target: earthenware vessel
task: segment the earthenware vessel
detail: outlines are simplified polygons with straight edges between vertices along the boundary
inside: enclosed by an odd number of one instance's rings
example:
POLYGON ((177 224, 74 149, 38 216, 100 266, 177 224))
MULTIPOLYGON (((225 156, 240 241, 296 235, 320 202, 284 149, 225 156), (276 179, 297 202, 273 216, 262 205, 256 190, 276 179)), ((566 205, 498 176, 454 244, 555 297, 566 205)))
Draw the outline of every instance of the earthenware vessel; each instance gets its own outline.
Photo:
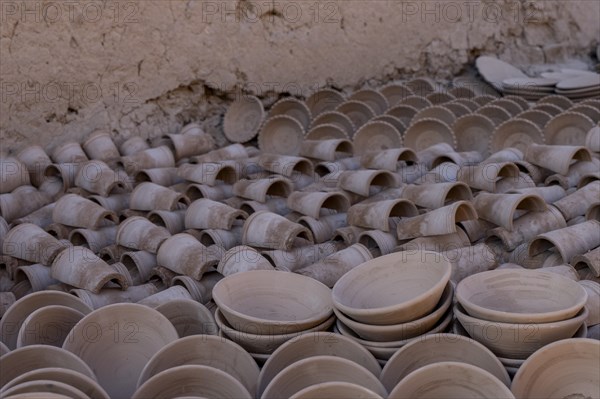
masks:
POLYGON ((290 180, 284 177, 272 177, 255 180, 250 180, 244 179, 236 182, 233 186, 233 194, 245 198, 263 203, 266 202, 268 196, 288 197, 294 189, 290 180))
POLYGON ((56 148, 52 153, 52 158, 55 163, 76 163, 88 161, 88 158, 82 148, 80 144, 75 142, 68 142, 56 148))
POLYGON ((354 125, 357 130, 371 119, 376 116, 376 112, 366 103, 362 101, 354 100, 349 100, 342 103, 334 109, 341 113, 346 115, 351 120, 354 125))
POLYGON ((166 146, 161 146, 155 148, 147 149, 121 158, 120 165, 122 165, 127 173, 132 175, 141 170, 164 167, 175 167, 175 159, 171 150, 166 146))
POLYGON ((212 150, 215 146, 215 141, 213 137, 200 129, 197 130, 179 134, 169 134, 167 136, 173 149, 176 160, 180 160, 206 153, 212 150))
POLYGON ((302 124, 302 125, 306 130, 310 125, 312 117, 310 110, 305 102, 292 97, 285 97, 274 103, 269 111, 268 118, 279 115, 287 115, 292 117, 302 124))
POLYGON ((403 138, 405 146, 416 151, 421 151, 435 144, 444 143, 449 145, 453 148, 456 148, 456 138, 450 126, 444 122, 440 120, 432 118, 423 118, 412 124, 406 131, 403 138))
POLYGON ((518 194, 490 194, 482 192, 477 195, 473 203, 479 217, 511 231, 514 229, 514 220, 516 216, 528 212, 542 212, 548 209, 544 200, 540 197, 536 195, 518 194))
POLYGON ((60 251, 64 249, 65 245, 36 225, 29 223, 24 223, 16 226, 9 230, 3 241, 2 250, 4 254, 35 263, 39 263, 49 266, 60 251))
POLYGON ((390 123, 383 121, 370 121, 359 128, 353 136, 354 152, 355 155, 362 155, 372 151, 382 151, 395 148, 402 148, 403 140, 401 133, 390 123))
POLYGON ((6 158, 0 160, 0 164, 2 187, 0 190, 0 194, 4 194, 12 192, 15 189, 21 186, 30 185, 30 175, 27 166, 19 160, 15 158, 6 158))
POLYGON ((261 151, 266 153, 270 153, 295 156, 299 155, 302 142, 305 135, 305 130, 302 124, 292 117, 287 115, 278 115, 268 119, 262 127, 258 135, 258 145, 261 151))
POLYGON ((357 243, 364 245, 371 253, 374 258, 382 255, 386 255, 394 252, 398 244, 397 234, 393 233, 387 233, 380 230, 367 230, 361 232, 358 236, 357 243))
POLYGON ((386 232, 390 231, 390 222, 391 218, 399 217, 406 218, 415 217, 419 214, 416 207, 410 200, 398 199, 396 200, 390 200, 374 202, 362 203, 354 205, 348 210, 348 224, 364 228, 377 229, 386 232))
POLYGON ((232 184, 237 181, 237 172, 233 166, 222 163, 207 163, 195 164, 184 164, 178 167, 178 174, 186 180, 200 184, 211 186, 217 186, 221 184, 232 184))
POLYGON ((459 201, 447 206, 436 209, 424 214, 403 219, 398 223, 397 230, 399 240, 410 239, 422 236, 430 236, 450 234, 457 232, 457 223, 463 221, 477 219, 477 212, 471 203, 466 201, 459 201))
POLYGON ((582 146, 586 145, 586 138, 589 131, 595 127, 595 123, 586 115, 574 112, 566 111, 552 118, 545 126, 544 131, 546 138, 548 144, 553 145, 582 146))
POLYGON ((34 311, 24 320, 19 332, 17 340, 17 348, 32 345, 50 345, 58 347, 62 347, 63 342, 68 336, 73 326, 84 317, 84 314, 77 310, 70 307, 58 305, 48 305, 34 311))
POLYGON ((242 245, 240 246, 236 246, 225 252, 217 267, 218 272, 225 276, 231 275, 237 273, 255 270, 273 270, 274 266, 254 248, 248 246, 242 245))
POLYGON ((297 223, 294 223, 279 215, 269 212, 261 211, 252 214, 244 223, 242 241, 243 244, 258 247, 285 250, 289 250, 293 247, 296 240, 300 239, 309 243, 313 243, 312 233, 305 227, 297 223))
POLYGON ((305 388, 299 391, 290 397, 292 399, 316 399, 325 397, 331 399, 345 399, 351 397, 357 397, 373 399, 381 399, 381 396, 369 389, 353 383, 347 382, 323 382, 305 388))
POLYGON ((576 255, 572 260, 572 263, 576 269, 582 269, 586 268, 593 273, 596 277, 600 277, 600 247, 599 247, 580 255, 576 255))
POLYGON ((124 142, 120 145, 119 150, 122 156, 126 156, 141 152, 149 148, 148 142, 140 136, 133 136, 124 142))
POLYGON ((118 244, 128 248, 147 251, 153 253, 157 253, 159 246, 172 235, 164 228, 155 225, 143 217, 136 216, 131 217, 120 223, 116 239, 118 244))
POLYGON ((418 158, 416 154, 413 150, 406 148, 396 148, 375 152, 366 152, 361 158, 361 164, 364 168, 379 170, 387 170, 395 173, 398 169, 398 165, 403 162, 408 163, 414 163, 418 162, 418 158))
POLYGON ((224 251, 218 246, 206 247, 191 235, 185 233, 181 233, 170 237, 162 243, 157 253, 157 263, 177 273, 186 275, 196 279, 200 280, 203 274, 212 270, 213 267, 217 265, 224 253, 224 251))
POLYGON ((470 201, 473 197, 470 188, 465 183, 455 182, 449 182, 447 183, 441 183, 418 185, 409 185, 404 187, 402 191, 402 197, 411 201, 421 208, 434 209, 440 208, 453 202, 465 200, 470 201))
POLYGON ((600 181, 594 181, 579 189, 567 196, 555 202, 553 205, 556 206, 566 219, 564 220, 570 220, 578 216, 585 215, 589 207, 598 201, 598 197, 600 194, 600 181))
POLYGON ((199 229, 219 229, 230 230, 235 222, 239 221, 243 222, 248 216, 246 212, 236 209, 222 203, 207 199, 198 199, 191 204, 187 210, 185 216, 185 227, 199 229))
POLYGON ((353 146, 351 142, 345 139, 326 139, 324 140, 304 140, 301 145, 300 150, 300 155, 306 157, 323 161, 334 161, 341 158, 345 158, 351 156, 353 152, 353 146))
POLYGON ((52 196, 44 192, 36 190, 33 186, 20 186, 10 193, 4 194, 0 194, 0 216, 4 218, 6 222, 10 223, 16 219, 26 216, 46 205, 52 202, 52 196))
POLYGON ((574 256, 581 254, 600 246, 600 222, 594 220, 590 220, 583 223, 544 233, 537 236, 530 243, 528 252, 531 257, 551 248, 556 248, 565 262, 571 262, 574 256))

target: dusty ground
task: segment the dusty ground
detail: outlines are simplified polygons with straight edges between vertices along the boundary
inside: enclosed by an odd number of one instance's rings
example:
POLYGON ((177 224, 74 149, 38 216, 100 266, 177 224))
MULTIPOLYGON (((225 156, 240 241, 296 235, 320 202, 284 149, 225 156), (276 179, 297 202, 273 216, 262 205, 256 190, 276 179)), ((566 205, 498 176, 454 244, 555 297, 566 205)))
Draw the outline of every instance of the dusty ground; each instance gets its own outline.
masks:
POLYGON ((418 2, 393 0, 387 1, 191 1, 15 1, 1 0, 0 31, 0 132, 2 153, 13 152, 27 143, 38 143, 50 149, 66 140, 80 140, 96 129, 111 131, 118 143, 133 134, 152 137, 177 131, 186 122, 199 121, 216 137, 220 136, 222 116, 226 103, 242 92, 252 92, 267 100, 280 91, 302 96, 310 93, 316 88, 328 84, 346 90, 417 75, 428 75, 443 79, 459 73, 480 54, 495 54, 517 65, 560 62, 568 58, 588 60, 600 37, 600 2, 586 0, 529 2, 510 0, 487 3, 463 1, 418 2))

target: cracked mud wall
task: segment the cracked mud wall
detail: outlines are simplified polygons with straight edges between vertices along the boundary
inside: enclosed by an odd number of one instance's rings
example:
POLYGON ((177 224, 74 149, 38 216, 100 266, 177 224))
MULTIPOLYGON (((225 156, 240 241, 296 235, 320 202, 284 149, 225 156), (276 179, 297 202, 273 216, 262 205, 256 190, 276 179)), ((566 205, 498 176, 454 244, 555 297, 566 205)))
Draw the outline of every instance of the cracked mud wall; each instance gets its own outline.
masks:
POLYGON ((119 143, 133 134, 151 138, 178 131, 183 124, 192 121, 200 122, 206 130, 221 140, 222 117, 228 102, 241 93, 256 93, 268 103, 280 92, 306 96, 318 87, 329 85, 346 90, 412 76, 427 75, 443 80, 461 72, 480 54, 494 54, 517 65, 559 62, 569 58, 589 60, 600 36, 600 2, 587 0, 530 2, 511 0, 483 3, 476 1, 311 1, 258 0, 222 1, 18 1, 1 0, 0 45, 0 137, 2 154, 11 153, 30 143, 40 144, 50 151, 62 142, 82 139, 97 129, 109 130, 119 143))

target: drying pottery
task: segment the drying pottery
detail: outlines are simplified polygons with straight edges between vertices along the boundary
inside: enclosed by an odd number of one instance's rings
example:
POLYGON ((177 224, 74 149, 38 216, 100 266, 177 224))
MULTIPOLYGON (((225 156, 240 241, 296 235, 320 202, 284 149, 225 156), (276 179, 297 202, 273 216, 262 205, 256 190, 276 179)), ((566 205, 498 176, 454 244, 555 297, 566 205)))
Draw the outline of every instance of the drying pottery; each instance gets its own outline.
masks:
POLYGON ((457 103, 455 99, 454 101, 447 103, 444 104, 444 107, 448 109, 454 114, 457 119, 467 115, 471 114, 472 111, 471 111, 470 107, 464 104, 458 102, 457 103))
POLYGON ((443 183, 420 185, 409 185, 405 187, 402 192, 402 197, 411 201, 421 207, 431 209, 436 209, 457 201, 465 200, 467 201, 472 199, 472 192, 466 184, 457 182, 450 182, 448 183, 443 183))
POLYGON ((544 200, 540 197, 536 195, 518 194, 490 194, 482 192, 477 195, 473 203, 479 217, 511 231, 513 230, 515 215, 519 215, 525 212, 541 212, 547 210, 547 206, 544 200))
POLYGON ((398 240, 396 234, 388 233, 378 230, 362 231, 358 236, 357 243, 364 245, 374 257, 376 257, 394 252, 398 244, 398 240))
POLYGON ((203 305, 195 300, 182 298, 184 299, 175 299, 157 306, 154 308, 159 312, 169 319, 177 331, 179 337, 182 338, 188 336, 203 334, 210 334, 215 335, 217 332, 217 327, 214 320, 213 313, 203 305))
POLYGON ((145 182, 138 185, 132 192, 130 200, 130 209, 143 211, 162 210, 173 211, 179 209, 188 205, 190 201, 182 194, 151 182, 145 182))
POLYGON ((493 122, 496 127, 507 121, 511 118, 511 114, 503 108, 495 105, 492 105, 488 103, 488 104, 476 110, 475 114, 484 116, 493 122))
MULTIPOLYGON (((270 250, 261 252, 262 256, 269 262, 280 270, 289 271, 297 271, 331 255, 343 249, 345 246, 335 242, 326 242, 319 244, 306 246, 295 248, 289 251, 279 250, 270 250)), ((256 262, 262 264, 263 260, 254 256, 252 251, 248 250, 248 252, 244 252, 244 256, 241 261, 243 263, 249 261, 254 264, 256 262)), ((239 256, 237 261, 240 261, 239 256)))
POLYGON ((589 311, 589 315, 586 321, 586 326, 594 326, 600 324, 600 285, 598 282, 586 280, 582 280, 577 282, 585 289, 588 294, 588 299, 586 305, 589 311))
POLYGON ((208 247, 212 245, 216 245, 226 250, 228 250, 236 246, 241 244, 242 230, 242 226, 234 226, 231 230, 211 229, 206 229, 199 232, 197 239, 204 245, 208 247))
POLYGON ((121 144, 119 148, 121 155, 127 156, 149 149, 149 146, 146 140, 139 136, 133 136, 121 144))
POLYGON ((145 298, 136 303, 147 306, 152 308, 156 308, 160 305, 170 303, 175 300, 186 299, 191 300, 192 298, 190 294, 185 287, 176 285, 156 293, 145 298))
POLYGON ((300 150, 300 155, 311 158, 326 161, 334 161, 340 158, 344 158, 350 156, 353 151, 352 143, 344 139, 327 139, 315 140, 307 139, 302 142, 300 150))
POLYGON ((198 199, 191 204, 187 210, 185 216, 185 227, 199 229, 219 229, 230 230, 235 222, 244 220, 249 216, 243 211, 229 207, 231 206, 208 199, 198 199))
POLYGON ((83 148, 88 157, 93 160, 109 161, 114 160, 120 157, 120 154, 109 133, 99 131, 95 131, 83 144, 83 148))
POLYGON ((307 105, 303 101, 290 97, 283 98, 274 104, 269 111, 268 118, 279 115, 287 115, 292 117, 302 124, 305 130, 309 128, 312 118, 311 113, 307 105))
POLYGON ((118 304, 107 306, 92 312, 75 325, 69 337, 64 343, 63 348, 77 355, 92 368, 96 371, 96 376, 100 384, 111 397, 130 397, 135 390, 137 380, 143 368, 149 359, 163 346, 177 339, 177 332, 168 320, 158 312, 145 306, 134 304, 118 304), (113 366, 115 362, 119 362, 119 358, 126 359, 126 367, 128 378, 123 378, 122 370, 113 366), (92 338, 90 336, 89 325, 95 326, 92 338), (105 333, 110 329, 111 333, 105 333))
POLYGON ((446 123, 437 119, 429 118, 424 118, 414 123, 408 128, 404 134, 404 145, 416 151, 420 151, 439 143, 445 143, 455 148, 456 146, 456 139, 452 130, 446 123))
POLYGON ((493 193, 497 190, 497 182, 502 179, 510 179, 517 180, 519 177, 519 169, 513 162, 503 162, 501 163, 482 163, 478 165, 466 166, 461 167, 457 176, 459 180, 467 184, 472 188, 483 190, 493 193))
POLYGON ((242 245, 240 246, 236 246, 225 252, 217 267, 218 272, 225 276, 231 275, 237 273, 255 270, 273 270, 274 266, 254 248, 248 246, 242 245))
POLYGON ((323 113, 322 113, 313 120, 311 124, 312 128, 322 125, 336 126, 346 133, 347 137, 351 137, 355 131, 355 127, 351 120, 346 115, 336 111, 328 111, 323 113))
POLYGON ((264 109, 260 100, 254 96, 243 96, 232 103, 229 107, 224 118, 224 125, 223 129, 225 136, 230 142, 239 143, 243 143, 252 140, 257 134, 262 124, 264 117, 264 109))
POLYGON ((485 157, 489 155, 489 151, 488 144, 495 128, 494 122, 486 116, 478 114, 471 114, 460 117, 453 123, 452 128, 457 140, 457 149, 460 151, 477 151, 485 157))
POLYGON ((417 154, 419 159, 420 163, 425 164, 430 169, 434 160, 439 157, 449 153, 454 152, 454 148, 450 144, 442 142, 429 146, 426 148, 419 150, 417 154))
POLYGON ((491 56, 479 56, 476 61, 476 67, 485 80, 497 89, 502 90, 502 83, 505 79, 514 78, 527 78, 527 76, 520 70, 509 64, 491 56))
POLYGON ((269 212, 261 211, 252 214, 244 223, 242 240, 242 244, 258 247, 285 250, 289 250, 293 247, 296 240, 301 239, 313 244, 313 238, 311 232, 305 227, 297 223, 294 223, 279 215, 269 212))
POLYGON ((128 248, 147 251, 153 253, 157 253, 159 246, 172 235, 165 228, 154 225, 146 219, 138 216, 128 218, 119 225, 116 239, 118 244, 128 248))
POLYGON ((548 122, 544 130, 548 144, 556 145, 583 146, 586 144, 586 138, 589 131, 596 125, 590 118, 585 115, 579 113, 567 111, 560 114, 548 122))
POLYGON ((409 126, 411 121, 414 116, 419 112, 419 108, 404 104, 402 105, 397 105, 389 109, 386 114, 394 117, 400 120, 404 125, 409 126))
POLYGON ((458 284, 456 292, 457 301, 463 306, 471 316, 486 320, 509 323, 548 323, 566 320, 575 316, 585 304, 587 297, 585 290, 576 283, 557 274, 534 270, 503 270, 479 273, 466 278, 458 284), (506 302, 505 298, 514 298, 506 302))
POLYGON ((418 319, 432 310, 439 301, 451 275, 451 263, 441 255, 426 250, 414 253, 404 252, 391 254, 366 262, 347 273, 337 282, 332 291, 334 304, 337 309, 355 320, 363 323, 379 325, 387 325, 407 322, 418 319))
POLYGON ((368 197, 374 193, 373 191, 384 187, 388 188, 396 186, 396 179, 389 171, 363 170, 357 170, 355 171, 344 171, 340 173, 338 184, 340 188, 365 197, 368 197))
POLYGON ((348 211, 348 224, 364 228, 377 229, 386 232, 390 232, 390 219, 396 217, 414 217, 418 215, 418 211, 415 205, 410 201, 402 199, 390 200, 364 203, 360 203, 352 206, 348 211))
POLYGON ((600 126, 596 126, 589 130, 586 136, 586 140, 585 145, 590 151, 596 152, 600 152, 600 126))
POLYGON ((299 175, 312 175, 313 171, 313 165, 308 159, 300 157, 288 156, 273 154, 261 154, 257 163, 264 169, 277 174, 288 177, 292 179, 299 175))
POLYGON ((265 122, 260 131, 258 137, 258 145, 261 151, 267 153, 271 153, 285 155, 298 155, 305 133, 304 126, 291 116, 283 115, 279 115, 270 118, 265 122))
POLYGON ((479 95, 474 98, 473 97, 473 102, 477 105, 481 107, 482 107, 489 103, 490 102, 495 100, 498 96, 494 96, 487 94, 485 95, 479 95))
POLYGON ((420 251, 428 251, 443 252, 468 246, 470 243, 469 239, 465 232, 461 229, 457 229, 457 232, 449 234, 436 236, 419 237, 408 242, 400 245, 396 249, 396 251, 405 251, 409 252, 420 251))
POLYGON ((597 202, 600 195, 600 181, 594 181, 577 190, 569 195, 552 204, 558 208, 565 218, 565 220, 570 220, 578 216, 585 215, 587 210, 593 204, 597 202))
POLYGON ((61 347, 64 341, 75 324, 84 317, 84 314, 77 310, 70 307, 55 305, 48 305, 34 311, 24 320, 22 325, 19 330, 17 341, 17 348, 32 345, 49 345, 61 347))
POLYGON ((48 345, 32 345, 16 349, 1 357, 3 366, 0 370, 0 386, 4 386, 15 378, 32 370, 54 367, 58 367, 75 371, 93 379, 96 378, 91 368, 87 365, 77 356, 63 349, 48 345))
POLYGON ((400 101, 396 107, 396 108, 400 105, 405 105, 410 106, 418 110, 420 110, 428 107, 433 105, 429 100, 422 95, 418 95, 414 94, 416 95, 410 96, 400 101))
POLYGON ((347 100, 352 100, 361 101, 365 103, 370 106, 373 111, 378 115, 383 113, 389 108, 389 104, 386 97, 381 93, 377 91, 369 89, 364 89, 354 92, 347 100))
POLYGON ((359 385, 348 382, 324 382, 318 384, 312 385, 299 391, 290 397, 292 399, 316 399, 320 398, 339 399, 346 399, 350 397, 357 398, 382 399, 382 397, 371 390, 363 387, 359 385))
POLYGON ((478 164, 483 160, 482 156, 479 152, 475 151, 470 151, 466 152, 451 152, 437 157, 431 162, 432 167, 436 167, 445 163, 453 163, 459 166, 463 166, 474 165, 478 164))
POLYGON ((342 103, 334 110, 346 115, 352 122, 356 129, 358 129, 374 117, 376 116, 376 112, 367 104, 365 102, 354 100, 350 100, 342 103))
POLYGON ((220 248, 215 246, 210 247, 206 247, 190 234, 182 233, 170 237, 162 243, 157 253, 157 263, 177 273, 186 275, 199 280, 204 273, 211 271, 213 267, 217 265, 222 256, 224 251, 220 248))
POLYGON ((195 164, 185 164, 178 167, 178 174, 186 180, 200 184, 211 186, 216 186, 224 183, 227 184, 234 184, 237 180, 237 172, 233 166, 223 163, 208 163, 195 164))
POLYGON ((5 194, 0 194, 0 216, 5 219, 6 222, 10 223, 16 219, 26 216, 46 205, 52 202, 51 196, 46 193, 37 190, 31 186, 21 186, 14 190, 13 192, 5 194))
POLYGON ((107 226, 97 230, 83 229, 73 229, 69 234, 69 241, 75 246, 81 246, 89 248, 92 252, 97 253, 103 248, 114 244, 116 239, 117 230, 117 226, 107 226))
POLYGON ((39 263, 49 266, 60 251, 64 249, 65 245, 36 225, 28 223, 24 223, 16 226, 9 230, 3 241, 2 248, 2 252, 13 257, 35 263, 39 263))
MULTIPOLYGON (((13 221, 12 225, 14 226, 25 223, 30 223, 38 226, 44 229, 49 225, 52 224, 52 214, 55 204, 56 203, 51 203, 40 208, 26 216, 17 219, 13 221)), ((0 246, 2 243, 0 237, 0 246)))
POLYGON ((151 182, 165 187, 174 185, 180 183, 185 180, 178 176, 178 168, 174 167, 168 167, 166 168, 157 168, 141 170, 135 174, 135 182, 138 183, 147 182, 151 182))
POLYGON ((222 161, 224 159, 234 160, 237 159, 242 159, 250 157, 250 151, 251 147, 246 147, 241 144, 232 144, 221 148, 213 150, 204 154, 191 157, 191 161, 198 164, 205 163, 213 163, 222 161))
POLYGON ((148 380, 136 390, 132 397, 134 399, 144 399, 172 397, 183 397, 183 395, 191 395, 194 397, 234 398, 247 399, 253 398, 245 387, 237 380, 228 373, 212 367, 200 365, 186 365, 179 366, 160 372, 148 380))
POLYGON ((575 256, 572 260, 572 263, 576 269, 588 268, 596 277, 600 277, 600 247, 596 248, 583 254, 575 256))
POLYGON ((431 79, 426 77, 418 77, 420 78, 415 78, 407 82, 406 85, 408 87, 417 95, 421 96, 425 96, 435 91, 435 86, 436 86, 435 82, 431 79))
POLYGON ((400 240, 414 238, 422 236, 430 236, 450 234, 457 232, 457 223, 463 221, 477 219, 477 213, 471 203, 466 201, 459 201, 450 205, 436 209, 424 214, 403 219, 398 223, 397 230, 397 235, 400 240))
POLYGON ((115 171, 111 169, 108 165, 101 161, 96 160, 84 163, 79 166, 73 182, 76 186, 87 191, 101 196, 106 197, 112 194, 116 194, 131 190, 128 176, 124 172, 119 170, 115 171))
POLYGON ((55 223, 61 223, 68 226, 95 229, 114 223, 118 224, 118 219, 115 213, 106 209, 91 201, 75 194, 66 194, 57 201, 53 211, 53 219, 55 223))
POLYGON ((111 211, 118 212, 125 210, 129 208, 130 193, 124 193, 122 194, 118 194, 112 195, 108 197, 104 197, 96 195, 89 196, 89 199, 97 203, 106 209, 111 211))
POLYGON ((335 109, 340 104, 344 101, 344 96, 339 92, 333 89, 324 88, 316 91, 307 98, 306 103, 310 110, 313 117, 316 117, 321 114, 327 111, 331 111, 335 109))
POLYGON ((34 145, 26 147, 17 154, 16 158, 26 166, 29 172, 31 184, 37 187, 41 185, 44 179, 44 171, 46 167, 52 163, 50 158, 43 149, 43 148, 38 145, 34 145))
POLYGON ((58 284, 59 282, 51 276, 51 268, 40 264, 32 264, 34 265, 23 266, 19 266, 16 271, 14 276, 15 286, 22 282, 26 281, 32 292, 41 291, 54 284, 58 284))
POLYGON ((391 124, 383 121, 372 121, 365 124, 358 129, 353 137, 354 151, 354 155, 363 155, 371 151, 382 151, 402 147, 402 136, 398 130, 391 124))
POLYGON ((16 158, 0 159, 0 174, 2 185, 0 189, 0 194, 10 193, 15 189, 21 186, 30 185, 30 177, 28 169, 26 165, 16 158))
POLYGON ((539 144, 543 144, 545 140, 543 133, 537 125, 527 120, 518 118, 509 120, 497 126, 490 141, 490 152, 496 152, 509 147, 518 149, 524 153, 529 145, 536 143, 539 144))
POLYGON ((287 203, 289 208, 305 215, 318 219, 321 214, 334 213, 342 213, 347 211, 350 206, 349 201, 347 197, 339 193, 329 192, 331 193, 321 192, 292 192, 288 198, 287 203))
POLYGON ((55 163, 78 163, 88 161, 88 159, 85 153, 79 143, 73 142, 68 142, 55 149, 52 154, 52 158, 55 163))
POLYGON ((361 264, 372 259, 373 257, 369 250, 361 244, 356 243, 329 256, 311 265, 298 270, 297 273, 311 278, 322 283, 328 287, 333 287, 336 282, 346 273, 361 264))
POLYGON ((600 341, 589 339, 569 339, 550 344, 539 350, 529 357, 519 369, 513 380, 511 390, 516 398, 543 397, 594 397, 600 395, 599 384, 600 367, 597 360, 600 355, 600 341), (572 370, 578 370, 574 374, 572 370))
POLYGON ((567 196, 567 194, 564 188, 555 185, 555 186, 540 187, 528 188, 517 189, 508 193, 532 194, 536 194, 544 199, 546 203, 551 204, 567 196))
POLYGON ((132 175, 141 170, 147 169, 167 167, 175 167, 175 159, 171 150, 166 146, 160 146, 160 147, 148 149, 126 156, 122 156, 120 163, 128 174, 132 175))
POLYGON ((412 372, 399 382, 387 398, 393 399, 406 398, 436 399, 449 398, 455 399, 476 398, 486 398, 490 399, 501 398, 514 398, 509 388, 489 372, 476 366, 461 362, 446 361, 427 365, 412 372))
POLYGON ((274 377, 265 389, 261 397, 262 399, 275 398, 290 397, 305 388, 320 383, 333 381, 354 383, 375 392, 384 398, 387 394, 386 390, 373 374, 363 367, 350 360, 333 356, 314 356, 309 358, 300 360, 287 367, 274 377))
POLYGON ((69 247, 60 252, 53 261, 52 266, 52 277, 62 282, 78 288, 86 289, 96 294, 109 282, 118 284, 123 289, 127 289, 128 285, 126 278, 121 274, 117 272, 105 262, 94 254, 91 250, 83 247, 69 247))
MULTIPOLYGON (((316 141, 328 140, 332 140, 337 139, 346 140, 353 136, 354 132, 353 130, 350 135, 341 127, 337 125, 333 124, 320 124, 322 125, 317 125, 310 129, 305 135, 305 140, 316 141)), ((347 116, 340 114, 346 118, 347 116)))
MULTIPOLYGON (((443 106, 439 105, 434 105, 422 109, 412 118, 411 123, 415 123, 420 120, 427 119, 436 119, 445 123, 450 126, 452 126, 456 119, 455 115, 448 109, 443 106)), ((434 104, 439 104, 445 101, 440 102, 440 93, 436 93, 435 96, 438 98, 431 97, 436 99, 431 101, 431 98, 427 98, 434 104)), ((451 99, 447 99, 450 101, 451 99)))
POLYGON ((172 234, 177 234, 183 232, 185 229, 185 218, 186 210, 169 211, 161 210, 154 210, 147 215, 147 219, 154 224, 165 228, 172 234))
POLYGON ((150 278, 152 271, 157 265, 156 255, 146 251, 126 251, 121 254, 118 259, 127 269, 129 274, 132 278, 134 285, 138 285, 147 282, 150 278))
POLYGON ((414 94, 412 90, 407 86, 403 84, 399 83, 391 83, 379 89, 380 93, 385 96, 390 106, 393 106, 397 103, 405 98, 414 94))
POLYGON ((179 134, 170 134, 166 136, 170 142, 169 144, 172 146, 176 160, 180 160, 197 155, 206 153, 212 150, 215 145, 215 141, 212 136, 204 132, 200 129, 197 130, 179 134))
POLYGON ((287 206, 287 202, 286 198, 280 197, 273 197, 268 199, 263 203, 256 201, 249 200, 243 201, 239 204, 239 209, 245 212, 249 215, 259 211, 267 211, 275 213, 282 216, 287 216, 292 212, 287 206))
POLYGON ((238 273, 228 276, 217 283, 213 290, 213 297, 227 321, 238 331, 249 331, 260 334, 288 334, 312 328, 328 319, 332 313, 332 307, 330 290, 322 284, 309 278, 287 272, 258 270, 244 273, 238 273), (277 310, 272 309, 273 300, 278 303, 277 310), (312 294, 306 297, 307 292, 312 294))
POLYGON ((293 189, 291 182, 289 179, 282 177, 270 177, 256 180, 246 180, 246 179, 238 181, 233 185, 233 194, 243 198, 257 201, 262 203, 266 202, 269 196, 287 197, 292 193, 293 189))
POLYGON ((589 221, 538 235, 535 239, 531 241, 528 252, 531 257, 549 249, 554 248, 558 251, 565 262, 571 262, 574 256, 581 254, 600 246, 600 222, 593 220, 589 221))
POLYGON ((399 164, 403 162, 408 163, 418 163, 418 158, 416 154, 413 150, 406 148, 395 148, 386 150, 366 152, 361 156, 361 165, 367 169, 382 170, 386 170, 392 172, 397 172, 399 164))
POLYGON ((376 122, 385 122, 393 126, 398 132, 402 134, 406 130, 407 126, 406 125, 401 119, 391 115, 385 114, 384 115, 380 115, 372 119, 371 121, 376 122))
POLYGON ((565 175, 569 172, 569 167, 576 161, 591 161, 591 155, 589 150, 584 147, 552 145, 540 145, 532 144, 527 149, 525 156, 525 160, 534 164, 553 171, 560 174, 565 175))
POLYGON ((233 186, 228 184, 221 184, 216 186, 212 186, 200 184, 189 184, 185 190, 185 194, 192 202, 198 199, 203 198, 211 199, 216 201, 223 200, 229 198, 233 196, 233 191, 232 193, 233 186))
POLYGON ((519 100, 519 102, 503 97, 490 102, 490 105, 494 105, 502 108, 509 112, 513 117, 525 110, 519 100))
POLYGON ((426 96, 426 99, 430 101, 434 106, 440 104, 444 104, 456 99, 457 98, 453 95, 449 93, 443 92, 436 92, 438 91, 431 93, 426 96))

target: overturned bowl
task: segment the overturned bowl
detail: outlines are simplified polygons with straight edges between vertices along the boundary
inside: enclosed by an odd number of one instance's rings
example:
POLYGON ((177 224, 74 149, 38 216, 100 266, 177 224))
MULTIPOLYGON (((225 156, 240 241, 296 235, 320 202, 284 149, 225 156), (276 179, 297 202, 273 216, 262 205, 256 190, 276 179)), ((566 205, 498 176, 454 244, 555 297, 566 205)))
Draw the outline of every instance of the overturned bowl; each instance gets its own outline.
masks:
POLYGON ((474 274, 462 280, 458 285, 456 291, 456 299, 464 308, 469 315, 479 319, 507 323, 546 323, 569 319, 578 314, 585 305, 587 300, 587 291, 576 282, 557 274, 535 270, 519 269, 506 269, 504 270, 495 270, 474 274))
POLYGON ((379 325, 389 325, 409 322, 417 319, 432 311, 440 299, 449 280, 452 268, 450 262, 441 254, 429 251, 417 251, 415 252, 399 252, 377 258, 366 262, 353 269, 340 278, 333 288, 332 293, 334 305, 337 309, 349 317, 361 323, 379 325))
POLYGON ((310 329, 322 323, 332 316, 333 310, 331 295, 331 291, 328 287, 312 278, 288 272, 269 270, 257 270, 233 274, 222 279, 215 286, 212 293, 215 301, 228 323, 237 331, 260 335, 287 334, 310 329))

